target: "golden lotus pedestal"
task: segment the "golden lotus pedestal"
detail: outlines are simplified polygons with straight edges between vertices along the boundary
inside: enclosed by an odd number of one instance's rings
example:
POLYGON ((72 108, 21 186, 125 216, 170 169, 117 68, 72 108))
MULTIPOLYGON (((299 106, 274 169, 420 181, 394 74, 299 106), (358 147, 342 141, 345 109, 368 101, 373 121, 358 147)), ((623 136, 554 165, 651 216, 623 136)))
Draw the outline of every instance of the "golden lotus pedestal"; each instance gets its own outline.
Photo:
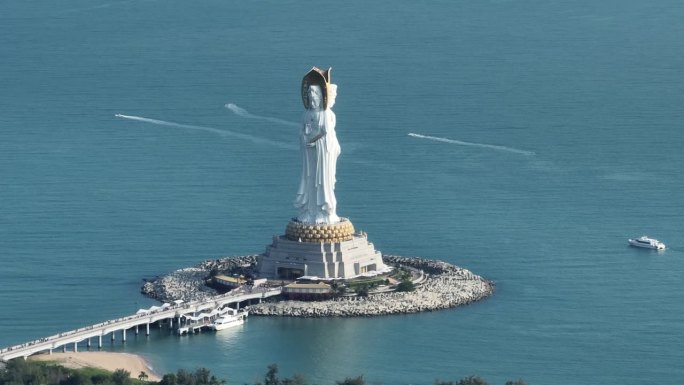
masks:
POLYGON ((318 243, 336 243, 350 240, 353 238, 354 230, 353 224, 347 219, 335 224, 308 224, 292 220, 287 224, 285 237, 290 240, 295 241, 318 243))
POLYGON ((258 256, 257 261, 260 277, 275 279, 291 280, 303 276, 316 277, 324 279, 337 278, 349 278, 373 271, 380 271, 385 269, 381 254, 367 238, 367 234, 363 232, 355 232, 352 222, 343 217, 340 222, 333 224, 310 224, 292 220, 288 224, 284 235, 274 236, 272 244, 268 245, 264 253, 258 256))

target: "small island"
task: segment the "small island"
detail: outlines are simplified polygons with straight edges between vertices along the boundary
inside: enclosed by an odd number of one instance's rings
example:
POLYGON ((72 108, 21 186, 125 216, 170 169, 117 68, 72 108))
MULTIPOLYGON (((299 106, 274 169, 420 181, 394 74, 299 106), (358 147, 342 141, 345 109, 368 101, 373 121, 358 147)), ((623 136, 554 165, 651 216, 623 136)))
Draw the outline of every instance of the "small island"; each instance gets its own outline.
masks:
MULTIPOLYGON (((345 280, 314 280, 319 287, 329 287, 324 292, 312 293, 305 298, 297 300, 288 298, 297 297, 283 294, 260 303, 249 305, 249 314, 260 316, 319 317, 355 317, 413 313, 458 307, 483 299, 493 294, 495 287, 494 283, 467 270, 442 261, 410 257, 391 256, 385 255, 382 259, 393 268, 391 272, 345 280)), ((142 293, 161 302, 208 300, 227 291, 250 290, 261 281, 253 277, 258 256, 253 255, 204 261, 196 266, 177 270, 167 275, 146 281, 142 288, 142 293), (217 283, 216 277, 234 277, 235 286, 227 286, 223 289, 217 283)), ((290 286, 299 283, 311 283, 310 278, 292 281, 268 280, 259 284, 290 286)))

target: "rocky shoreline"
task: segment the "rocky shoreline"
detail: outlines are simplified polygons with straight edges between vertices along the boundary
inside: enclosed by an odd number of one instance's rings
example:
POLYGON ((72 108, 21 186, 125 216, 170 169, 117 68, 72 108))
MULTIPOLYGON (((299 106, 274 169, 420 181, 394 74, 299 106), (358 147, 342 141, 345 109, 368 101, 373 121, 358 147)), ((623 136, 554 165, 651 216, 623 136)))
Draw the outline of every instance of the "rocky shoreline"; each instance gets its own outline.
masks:
POLYGON ((249 256, 229 257, 221 259, 204 261, 194 267, 180 269, 166 275, 149 280, 145 282, 141 289, 141 293, 147 296, 162 302, 171 302, 175 300, 182 300, 186 302, 201 300, 207 300, 219 293, 216 290, 205 285, 205 278, 210 275, 212 270, 226 271, 236 267, 249 266, 256 264, 256 255, 249 256))
MULTIPOLYGON (((412 313, 452 308, 468 304, 488 297, 493 294, 495 287, 494 283, 460 267, 442 261, 419 258, 386 255, 382 258, 388 265, 408 267, 424 271, 424 278, 412 292, 387 292, 372 294, 366 297, 344 297, 323 301, 277 301, 251 305, 249 309, 251 315, 290 317, 362 317, 412 313)), ((213 269, 226 270, 231 268, 252 266, 256 261, 256 255, 204 261, 195 267, 181 269, 165 276, 148 281, 143 285, 142 293, 163 302, 168 302, 180 299, 186 301, 209 299, 218 293, 205 285, 204 281, 213 269)))

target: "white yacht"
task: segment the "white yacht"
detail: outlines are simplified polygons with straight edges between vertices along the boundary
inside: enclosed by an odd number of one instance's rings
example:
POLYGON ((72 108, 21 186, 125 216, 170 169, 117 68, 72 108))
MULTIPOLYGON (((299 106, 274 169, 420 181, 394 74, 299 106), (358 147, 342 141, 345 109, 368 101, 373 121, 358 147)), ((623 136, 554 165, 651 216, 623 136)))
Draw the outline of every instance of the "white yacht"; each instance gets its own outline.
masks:
POLYGON ((628 241, 631 246, 660 250, 664 250, 666 248, 665 244, 661 242, 656 239, 650 238, 646 236, 643 236, 637 239, 629 239, 628 241))
POLYGON ((230 308, 228 308, 226 312, 209 325, 209 328, 217 331, 225 329, 243 324, 249 314, 246 310, 240 311, 230 308))

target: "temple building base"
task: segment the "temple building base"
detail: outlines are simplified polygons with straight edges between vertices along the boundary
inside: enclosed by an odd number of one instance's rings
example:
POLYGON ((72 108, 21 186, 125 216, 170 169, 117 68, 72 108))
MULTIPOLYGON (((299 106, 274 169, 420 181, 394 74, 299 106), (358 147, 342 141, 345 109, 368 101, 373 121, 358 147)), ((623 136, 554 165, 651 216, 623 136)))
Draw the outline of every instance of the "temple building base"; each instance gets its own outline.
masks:
POLYGON ((381 253, 375 249, 373 244, 369 242, 365 233, 356 233, 350 221, 343 218, 341 222, 334 224, 324 224, 314 225, 302 223, 295 220, 290 221, 287 227, 285 235, 274 237, 271 245, 267 246, 266 251, 257 257, 257 266, 260 277, 273 279, 292 280, 304 276, 326 279, 339 278, 351 278, 374 271, 385 271, 388 267, 383 263, 381 253))

